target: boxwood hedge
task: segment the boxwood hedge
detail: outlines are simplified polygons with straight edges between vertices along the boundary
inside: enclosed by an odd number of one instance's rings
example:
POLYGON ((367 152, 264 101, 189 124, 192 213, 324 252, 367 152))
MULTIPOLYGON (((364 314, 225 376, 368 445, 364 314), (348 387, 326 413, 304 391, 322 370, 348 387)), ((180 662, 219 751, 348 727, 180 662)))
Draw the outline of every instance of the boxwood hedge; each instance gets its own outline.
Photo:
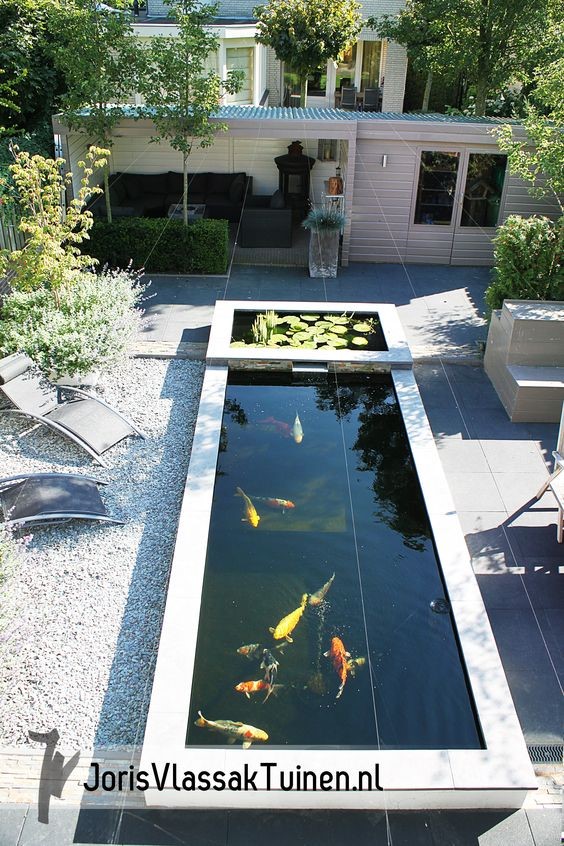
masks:
POLYGON ((185 227, 182 221, 159 218, 128 217, 116 219, 111 224, 97 219, 90 233, 90 239, 83 242, 82 247, 83 252, 99 260, 101 266, 107 264, 111 267, 127 267, 131 262, 135 270, 143 268, 148 272, 175 273, 225 273, 228 259, 228 224, 227 220, 205 219, 196 221, 185 227))

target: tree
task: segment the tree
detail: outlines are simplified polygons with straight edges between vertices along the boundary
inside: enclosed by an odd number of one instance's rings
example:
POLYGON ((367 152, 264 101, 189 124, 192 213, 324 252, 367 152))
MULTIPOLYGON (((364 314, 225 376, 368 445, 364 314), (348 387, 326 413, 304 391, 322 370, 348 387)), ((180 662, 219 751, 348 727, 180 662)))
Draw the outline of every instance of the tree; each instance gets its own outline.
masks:
POLYGON ((336 61, 341 54, 355 42, 362 26, 361 5, 354 0, 269 0, 268 4, 256 7, 252 12, 257 19, 257 41, 274 49, 277 58, 298 75, 300 82, 300 105, 305 108, 307 101, 307 76, 331 60, 336 61))
POLYGON ((218 50, 220 39, 205 26, 212 21, 218 6, 201 4, 199 0, 164 0, 170 7, 169 16, 174 19, 178 32, 175 36, 155 36, 146 52, 146 64, 141 91, 145 99, 144 115, 153 121, 156 131, 153 141, 167 140, 173 148, 183 155, 183 221, 188 226, 188 159, 194 147, 207 147, 212 145, 217 132, 227 130, 226 125, 209 120, 217 111, 223 92, 234 93, 242 86, 242 73, 234 71, 228 73, 227 79, 222 80, 215 70, 205 70, 206 58, 218 50))
POLYGON ((78 246, 86 238, 93 223, 92 214, 84 208, 88 197, 101 189, 91 188, 89 182, 94 170, 105 166, 108 151, 92 147, 88 151, 86 162, 78 162, 83 172, 80 191, 65 209, 61 202, 73 176, 69 173, 62 175, 63 159, 51 159, 15 150, 15 161, 11 169, 17 193, 15 199, 20 217, 19 228, 27 240, 23 249, 11 252, 5 250, 0 253, 0 276, 11 270, 10 287, 19 291, 32 291, 41 288, 50 289, 57 302, 60 290, 76 281, 81 270, 92 265, 94 260, 82 254, 78 246))
POLYGON ((462 71, 475 89, 475 115, 485 115, 487 95, 499 91, 510 82, 526 78, 530 65, 530 59, 544 38, 549 7, 551 0, 447 0, 407 0, 406 8, 395 18, 388 16, 368 19, 367 24, 380 34, 406 46, 409 55, 429 73, 439 73, 449 76, 455 71, 462 71))
POLYGON ((537 197, 554 196, 564 214, 564 58, 560 58, 536 72, 537 86, 535 93, 536 104, 532 102, 528 103, 523 124, 527 134, 527 141, 514 140, 514 126, 504 125, 493 130, 501 150, 508 155, 509 170, 531 184, 530 193, 537 197))
MULTIPOLYGON (((101 9, 96 0, 74 0, 73 4, 62 6, 54 19, 57 37, 53 50, 55 62, 65 77, 68 90, 61 100, 63 117, 70 128, 83 131, 91 141, 111 151, 114 129, 128 112, 127 99, 136 88, 139 70, 139 46, 133 35, 128 11, 101 9)), ((103 173, 107 220, 112 220, 109 186, 109 155, 103 173)))

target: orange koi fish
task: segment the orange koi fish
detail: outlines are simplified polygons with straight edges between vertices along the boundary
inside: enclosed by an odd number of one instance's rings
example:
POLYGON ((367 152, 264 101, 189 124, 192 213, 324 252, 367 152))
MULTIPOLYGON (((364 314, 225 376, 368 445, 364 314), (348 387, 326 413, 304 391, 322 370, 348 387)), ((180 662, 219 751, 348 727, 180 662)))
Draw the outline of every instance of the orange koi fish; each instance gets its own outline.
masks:
POLYGON ((269 630, 275 640, 279 640, 285 638, 287 642, 291 643, 294 641, 290 636, 297 625, 303 614, 308 598, 308 594, 303 594, 300 606, 281 620, 275 628, 270 627, 269 630))
POLYGON ((337 637, 333 637, 331 643, 331 647, 329 651, 324 653, 324 657, 332 659, 333 666, 341 682, 336 698, 337 699, 341 696, 347 679, 348 669, 348 664, 347 660, 352 656, 345 649, 343 642, 337 637))
POLYGON ((265 703, 271 694, 277 695, 277 691, 284 685, 271 684, 263 678, 262 680, 241 682, 234 687, 235 691, 244 693, 247 698, 250 699, 250 694, 262 691, 267 691, 266 697, 263 701, 263 705, 265 703))
POLYGON ((256 425, 263 427, 267 431, 272 431, 277 433, 283 437, 288 438, 293 434, 289 424, 285 422, 277 420, 271 416, 258 421, 256 425))
POLYGON ((251 500, 243 491, 240 487, 236 487, 236 495, 243 498, 245 506, 245 517, 241 520, 247 522, 254 527, 258 527, 260 517, 255 508, 251 500))
POLYGON ((333 573, 331 577, 319 590, 309 596, 309 605, 313 606, 317 606, 321 604, 325 599, 325 597, 331 586, 335 577, 335 573, 333 573))
POLYGON ((295 503, 289 500, 278 498, 272 498, 256 496, 253 496, 253 499, 263 502, 268 507, 276 509, 280 509, 284 512, 291 509, 295 508, 295 503))

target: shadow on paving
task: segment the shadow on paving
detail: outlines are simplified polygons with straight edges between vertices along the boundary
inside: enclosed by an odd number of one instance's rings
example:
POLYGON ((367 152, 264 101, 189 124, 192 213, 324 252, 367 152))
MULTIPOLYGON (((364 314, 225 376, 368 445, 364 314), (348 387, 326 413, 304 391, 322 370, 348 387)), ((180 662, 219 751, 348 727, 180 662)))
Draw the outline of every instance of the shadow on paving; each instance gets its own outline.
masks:
POLYGON ((81 810, 72 842, 78 844, 122 844, 126 846, 246 846, 263 841, 271 846, 345 846, 354 841, 359 846, 508 846, 555 846, 559 836, 559 812, 557 808, 543 811, 480 811, 392 812, 308 811, 299 812, 219 811, 214 812, 157 810, 123 811, 81 810))

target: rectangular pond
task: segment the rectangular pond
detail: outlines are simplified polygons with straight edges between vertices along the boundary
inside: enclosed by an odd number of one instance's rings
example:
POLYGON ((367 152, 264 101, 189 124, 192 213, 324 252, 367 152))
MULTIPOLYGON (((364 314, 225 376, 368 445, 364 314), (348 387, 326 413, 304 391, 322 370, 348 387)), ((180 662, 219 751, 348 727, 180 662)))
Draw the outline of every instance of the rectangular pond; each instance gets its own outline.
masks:
POLYGON ((167 807, 376 808, 519 807, 535 779, 481 597, 411 367, 411 358, 394 307, 386 304, 254 303, 217 303, 173 561, 141 761, 144 771, 175 765, 175 772, 188 774, 185 788, 151 781, 146 804, 167 807), (357 312, 380 321, 385 342, 371 350, 232 349, 234 314, 264 307, 301 313, 357 312), (219 790, 190 788, 202 773, 244 774, 250 769, 258 774, 256 788, 219 790), (348 773, 344 788, 320 791, 320 780, 335 772, 348 773), (355 788, 360 773, 372 773, 382 790, 355 788), (268 780, 271 771, 283 773, 292 790, 268 780), (297 779, 307 771, 311 777, 308 790, 296 790, 297 779))

